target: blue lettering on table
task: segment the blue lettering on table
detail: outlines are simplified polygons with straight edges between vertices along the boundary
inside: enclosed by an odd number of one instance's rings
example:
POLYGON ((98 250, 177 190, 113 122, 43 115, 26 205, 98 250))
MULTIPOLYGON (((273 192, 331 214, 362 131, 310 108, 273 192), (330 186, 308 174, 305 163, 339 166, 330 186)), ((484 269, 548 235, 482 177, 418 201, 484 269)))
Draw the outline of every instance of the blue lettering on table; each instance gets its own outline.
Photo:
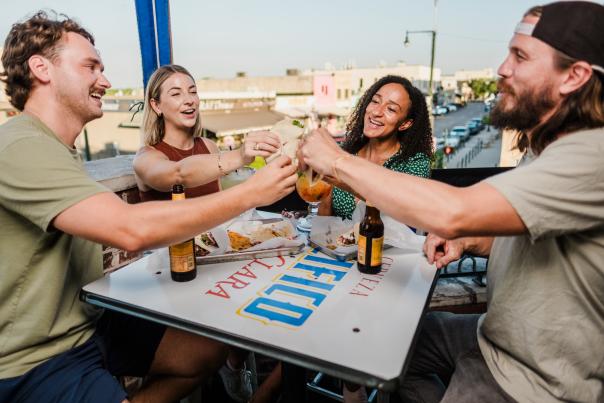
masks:
POLYGON ((299 328, 320 306, 334 288, 336 283, 342 280, 354 263, 338 261, 338 260, 316 255, 317 250, 313 250, 304 256, 287 269, 287 273, 279 274, 269 285, 259 292, 258 296, 249 301, 237 310, 238 315, 259 321, 266 325, 282 326, 293 329, 299 328))

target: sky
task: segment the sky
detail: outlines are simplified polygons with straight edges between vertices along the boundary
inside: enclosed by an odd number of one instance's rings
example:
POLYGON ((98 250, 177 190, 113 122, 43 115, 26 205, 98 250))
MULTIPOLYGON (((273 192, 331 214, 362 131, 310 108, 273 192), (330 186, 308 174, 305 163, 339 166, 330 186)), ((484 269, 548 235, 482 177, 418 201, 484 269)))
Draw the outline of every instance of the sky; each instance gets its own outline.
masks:
MULTIPOLYGON (((197 78, 207 77, 224 78, 234 77, 236 72, 246 72, 248 76, 284 75, 286 68, 323 69, 327 62, 337 68, 352 64, 357 67, 375 67, 381 64, 392 65, 400 61, 410 64, 430 65, 430 34, 411 34, 408 48, 403 45, 406 30, 432 30, 435 26, 437 31, 435 64, 445 75, 463 69, 497 68, 506 55, 508 42, 516 24, 526 10, 539 2, 526 0, 438 0, 435 8, 433 0, 172 0, 170 4, 174 63, 183 65, 197 78)), ((142 72, 134 0, 83 1, 79 0, 0 0, 0 40, 2 45, 12 24, 23 19, 40 9, 55 10, 77 20, 94 35, 105 66, 107 76, 114 88, 142 87, 142 72)))

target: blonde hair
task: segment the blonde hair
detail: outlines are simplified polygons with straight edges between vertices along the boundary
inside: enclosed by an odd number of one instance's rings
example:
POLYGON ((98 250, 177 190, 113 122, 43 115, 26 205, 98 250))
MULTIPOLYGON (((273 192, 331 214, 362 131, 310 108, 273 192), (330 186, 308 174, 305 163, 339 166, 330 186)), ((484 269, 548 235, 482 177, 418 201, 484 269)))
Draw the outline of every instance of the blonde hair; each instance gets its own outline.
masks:
MULTIPOLYGON (((172 64, 162 66, 155 71, 150 78, 146 89, 144 102, 143 119, 141 128, 142 140, 144 144, 150 146, 158 144, 163 140, 165 133, 165 123, 163 117, 158 115, 151 106, 151 101, 153 98, 156 102, 160 102, 161 87, 164 82, 175 73, 179 73, 187 75, 194 81, 192 75, 182 66, 172 64)), ((191 128, 191 133, 193 137, 202 137, 202 130, 200 116, 198 113, 194 127, 191 128)))

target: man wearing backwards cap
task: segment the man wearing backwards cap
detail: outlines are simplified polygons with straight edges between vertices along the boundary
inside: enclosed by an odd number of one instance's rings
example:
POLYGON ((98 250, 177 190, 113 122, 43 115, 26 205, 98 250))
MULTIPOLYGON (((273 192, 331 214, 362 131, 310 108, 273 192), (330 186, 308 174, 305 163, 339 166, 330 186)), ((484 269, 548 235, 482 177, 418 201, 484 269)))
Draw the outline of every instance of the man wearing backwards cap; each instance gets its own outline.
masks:
POLYGON ((388 171, 342 151, 325 131, 314 131, 299 149, 301 160, 334 182, 343 182, 387 214, 409 225, 430 231, 423 248, 428 260, 440 268, 467 252, 490 257, 488 272, 488 312, 482 316, 433 313, 426 316, 401 392, 406 401, 435 402, 604 402, 604 30, 604 5, 576 1, 553 3, 529 10, 517 27, 509 46, 509 54, 498 70, 500 99, 491 116, 495 126, 519 130, 517 147, 526 154, 518 167, 467 188, 457 188, 433 181, 388 171), (405 189, 398 194, 391 192, 393 188, 405 189))

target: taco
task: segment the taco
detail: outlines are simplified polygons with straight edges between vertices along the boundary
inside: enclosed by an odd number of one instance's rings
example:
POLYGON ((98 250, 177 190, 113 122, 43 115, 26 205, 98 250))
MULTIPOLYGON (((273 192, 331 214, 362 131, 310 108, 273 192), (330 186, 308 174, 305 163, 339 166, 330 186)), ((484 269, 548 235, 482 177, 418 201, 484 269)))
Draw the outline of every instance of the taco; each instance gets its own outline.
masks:
POLYGON ((279 136, 281 143, 280 150, 266 159, 267 163, 281 155, 287 155, 293 162, 296 157, 296 153, 299 141, 302 137, 304 133, 304 126, 297 120, 293 120, 289 118, 286 118, 276 123, 272 128, 271 131, 279 136))
POLYGON ((198 235, 194 238, 195 247, 195 251, 196 255, 201 256, 205 256, 209 254, 215 250, 219 248, 218 244, 213 236, 210 232, 205 232, 198 235))

